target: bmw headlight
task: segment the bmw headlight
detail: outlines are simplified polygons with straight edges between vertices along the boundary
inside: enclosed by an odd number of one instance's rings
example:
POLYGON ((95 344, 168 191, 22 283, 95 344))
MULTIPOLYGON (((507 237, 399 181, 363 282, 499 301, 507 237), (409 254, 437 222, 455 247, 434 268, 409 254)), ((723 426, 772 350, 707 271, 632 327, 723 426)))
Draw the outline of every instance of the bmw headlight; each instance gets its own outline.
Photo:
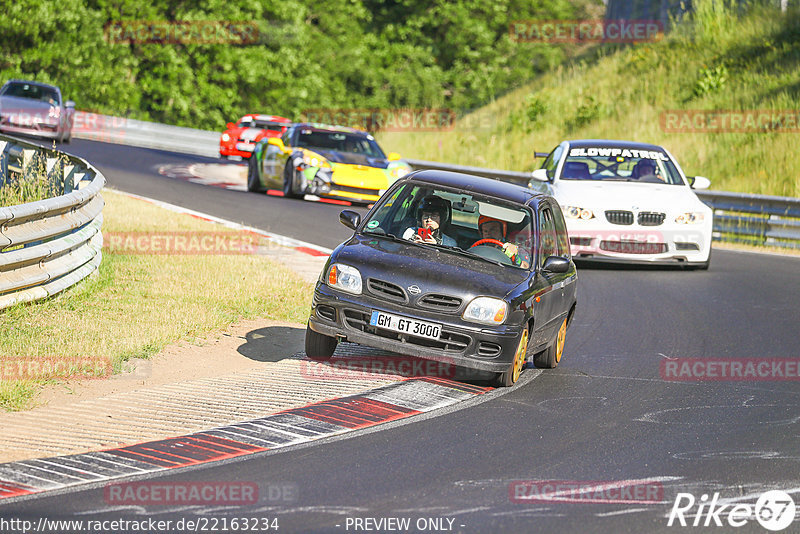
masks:
POLYGON ((230 138, 229 134, 225 133, 223 133, 221 137, 223 142, 226 142, 230 140, 230 138))
POLYGON ((467 321, 490 325, 498 325, 503 324, 507 314, 508 306, 506 302, 500 299, 488 297, 477 297, 470 302, 463 313, 462 318, 467 321))
POLYGON ((359 270, 353 267, 337 263, 330 266, 327 275, 326 282, 329 287, 337 289, 354 294, 362 294, 362 279, 359 270))
POLYGON ((579 219, 588 220, 594 218, 594 215, 592 211, 587 209, 575 206, 564 206, 563 213, 566 218, 575 219, 579 219))
POLYGON ((679 215, 675 218, 675 222, 679 224, 698 224, 704 222, 705 216, 703 212, 687 212, 679 215))

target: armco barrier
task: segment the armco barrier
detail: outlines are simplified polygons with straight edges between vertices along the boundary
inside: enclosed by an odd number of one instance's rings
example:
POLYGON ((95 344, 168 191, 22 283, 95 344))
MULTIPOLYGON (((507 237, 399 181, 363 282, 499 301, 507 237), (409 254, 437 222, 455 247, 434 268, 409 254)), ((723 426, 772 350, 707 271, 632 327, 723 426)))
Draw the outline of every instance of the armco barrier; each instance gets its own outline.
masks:
MULTIPOLYGON (((699 198, 714 209, 714 239, 718 241, 739 242, 788 248, 800 248, 800 199, 713 191, 696 191, 699 198)), ((76 112, 76 127, 73 131, 73 137, 151 148, 162 149, 214 157, 218 155, 219 133, 108 116, 84 112, 76 112)), ((412 159, 406 159, 414 169, 434 169, 468 173, 527 185, 531 178, 531 173, 459 165, 412 159)), ((543 157, 548 154, 536 152, 536 157, 543 157)))
POLYGON ((0 185, 24 178, 34 173, 44 173, 59 196, 15 206, 0 207, 0 310, 18 303, 36 300, 54 295, 70 287, 97 270, 102 258, 102 236, 101 231, 103 201, 100 192, 106 181, 99 171, 82 159, 14 138, 0 135, 0 185))

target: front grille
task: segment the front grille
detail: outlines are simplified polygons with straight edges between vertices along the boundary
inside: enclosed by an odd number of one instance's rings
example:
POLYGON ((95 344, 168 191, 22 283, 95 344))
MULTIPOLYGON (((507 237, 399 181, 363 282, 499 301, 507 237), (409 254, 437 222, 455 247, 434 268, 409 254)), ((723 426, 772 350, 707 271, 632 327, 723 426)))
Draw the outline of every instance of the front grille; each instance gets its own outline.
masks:
POLYGON ((578 246, 591 246, 592 237, 570 237, 570 244, 578 246))
POLYGON ((376 327, 369 324, 370 316, 365 313, 353 310, 344 310, 343 314, 345 325, 350 328, 369 334, 383 338, 406 343, 413 345, 437 349, 448 352, 459 353, 465 351, 470 343, 470 337, 455 333, 443 331, 439 339, 433 339, 421 338, 397 332, 376 327))
POLYGON ((675 244, 676 250, 692 250, 699 251, 700 249, 699 245, 695 243, 680 243, 676 242, 675 244))
POLYGON ((620 225, 632 225, 634 221, 633 213, 629 211, 615 210, 605 211, 605 216, 610 223, 620 225))
POLYGON ((377 279, 369 278, 367 284, 369 291, 375 295, 379 296, 391 301, 404 303, 407 302, 407 297, 403 289, 395 284, 377 279))
POLYGON ((657 254, 666 252, 667 248, 667 245, 663 243, 654 243, 626 241, 602 241, 599 248, 610 252, 630 254, 657 254))
POLYGON ((336 317, 335 308, 325 305, 319 305, 317 308, 317 315, 322 318, 330 321, 335 323, 336 317))
POLYGON ((477 355, 480 357, 487 358, 491 358, 495 357, 499 355, 502 349, 500 345, 494 343, 488 342, 482 342, 478 344, 477 355))
POLYGON ((662 225, 666 217, 665 213, 651 212, 640 212, 638 215, 638 224, 642 226, 657 226, 662 225))
POLYGON ((446 313, 451 312, 456 312, 462 305, 462 298, 439 294, 427 294, 420 298, 416 303, 418 307, 439 311, 446 313))

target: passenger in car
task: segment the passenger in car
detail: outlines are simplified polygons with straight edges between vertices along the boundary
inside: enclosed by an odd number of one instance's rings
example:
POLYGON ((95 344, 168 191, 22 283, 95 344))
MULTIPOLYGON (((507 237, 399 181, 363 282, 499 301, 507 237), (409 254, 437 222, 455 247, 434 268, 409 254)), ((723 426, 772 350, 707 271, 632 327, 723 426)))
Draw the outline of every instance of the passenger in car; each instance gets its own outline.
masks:
POLYGON ((448 228, 451 217, 451 206, 449 201, 438 196, 430 195, 422 200, 418 209, 418 226, 405 229, 402 238, 416 242, 422 242, 436 244, 441 244, 447 246, 456 246, 457 244, 453 238, 443 233, 448 228))

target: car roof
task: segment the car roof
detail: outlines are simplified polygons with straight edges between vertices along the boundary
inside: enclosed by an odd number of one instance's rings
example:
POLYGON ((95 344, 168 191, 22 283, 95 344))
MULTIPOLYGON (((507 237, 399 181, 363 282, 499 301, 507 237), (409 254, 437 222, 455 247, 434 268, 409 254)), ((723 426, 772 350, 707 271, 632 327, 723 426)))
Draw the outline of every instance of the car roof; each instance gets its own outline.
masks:
POLYGON ((311 129, 315 131, 321 131, 349 133, 367 136, 371 135, 368 132, 349 127, 308 122, 302 122, 300 123, 295 123, 294 126, 301 128, 311 129))
POLYGON ((266 121, 280 122, 291 123, 292 121, 287 118, 279 116, 268 115, 262 114, 246 114, 241 118, 247 117, 251 117, 257 120, 266 121))
POLYGON ((436 186, 443 186, 462 190, 466 192, 480 194, 522 204, 526 204, 537 197, 545 199, 546 195, 522 186, 489 178, 482 177, 469 174, 438 170, 420 170, 407 175, 399 181, 408 181, 421 182, 436 186))
POLYGON ((25 80, 14 79, 10 79, 2 85, 13 84, 11 83, 22 84, 33 85, 46 88, 53 89, 58 91, 59 89, 58 87, 53 85, 40 82, 25 80))
POLYGON ((657 150, 664 151, 663 147, 653 144, 629 141, 619 140, 591 139, 584 139, 580 140, 571 140, 567 141, 572 148, 578 148, 595 147, 599 146, 611 148, 636 149, 657 150))

